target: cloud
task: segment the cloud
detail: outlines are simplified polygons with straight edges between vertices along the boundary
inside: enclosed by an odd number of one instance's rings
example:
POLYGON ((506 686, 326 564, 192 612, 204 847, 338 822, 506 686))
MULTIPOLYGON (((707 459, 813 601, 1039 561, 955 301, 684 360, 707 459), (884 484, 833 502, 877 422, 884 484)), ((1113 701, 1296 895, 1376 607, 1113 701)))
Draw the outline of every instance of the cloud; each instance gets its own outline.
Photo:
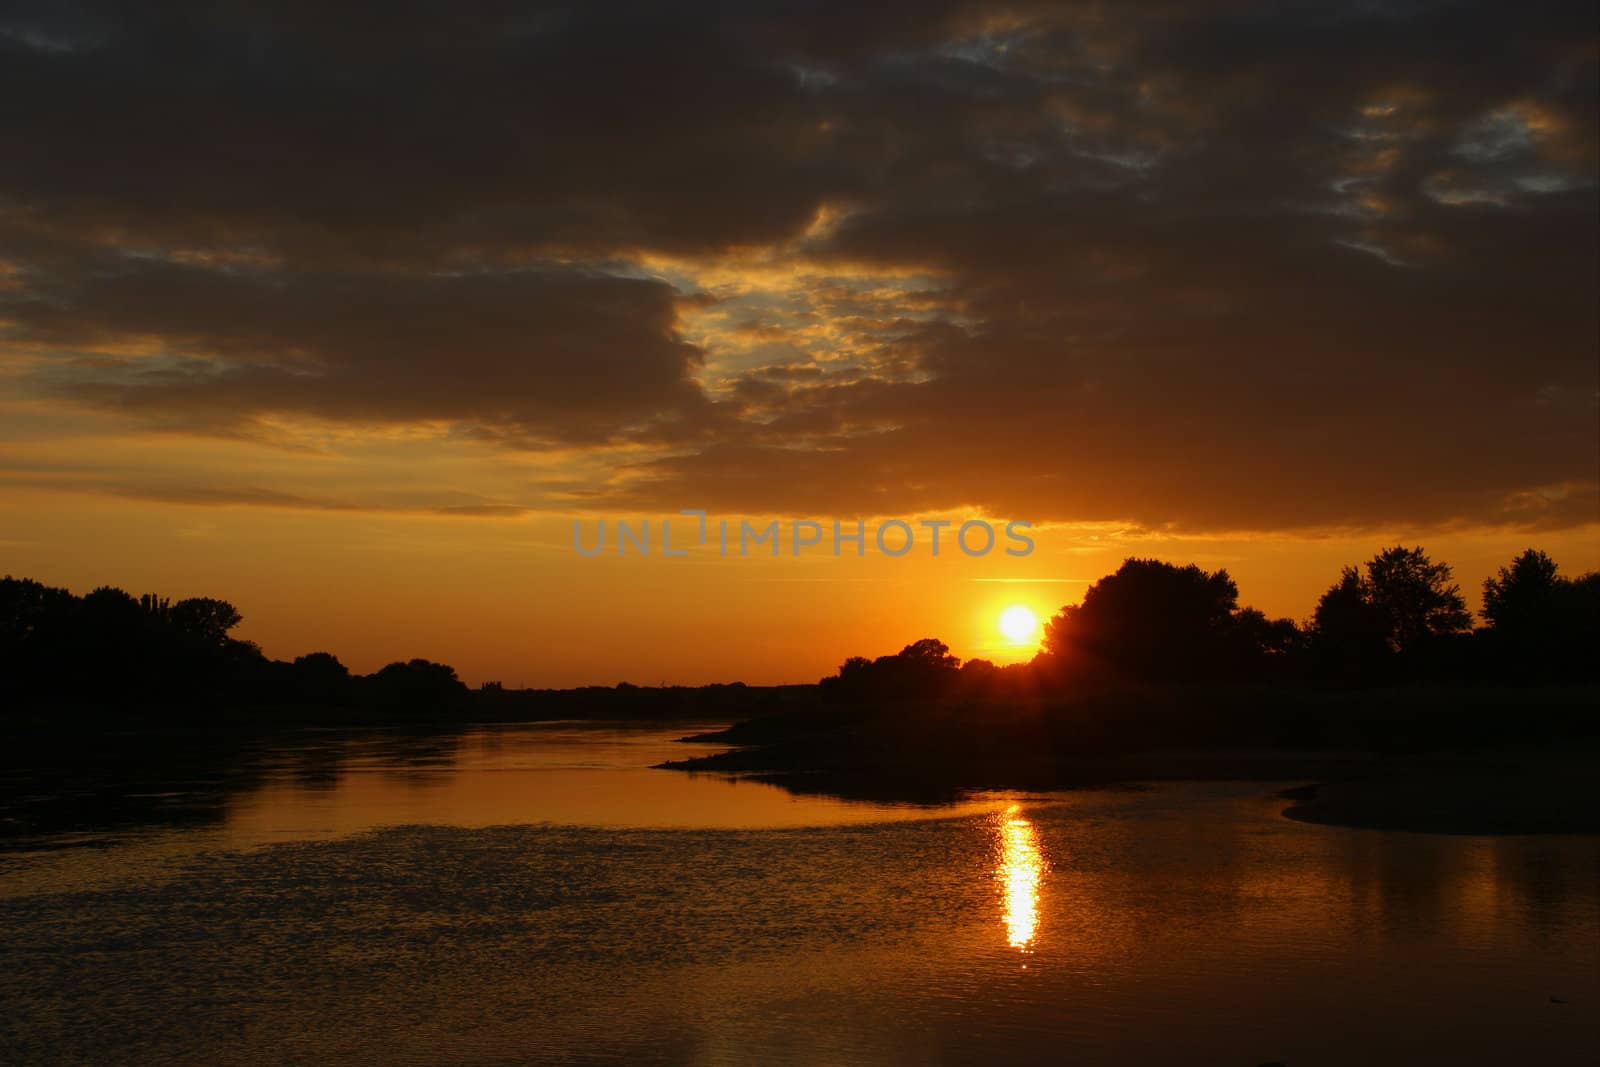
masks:
POLYGON ((811 152, 815 106, 790 70, 744 50, 705 21, 634 9, 630 14, 582 6, 492 5, 470 15, 439 4, 414 4, 407 15, 339 16, 313 5, 240 3, 141 10, 86 4, 83 17, 17 15, 0 34, 0 96, 30 103, 7 114, 8 136, 30 147, 0 177, 0 191, 26 228, 54 234, 157 246, 249 246, 315 264, 338 258, 413 264, 453 257, 518 257, 531 251, 660 248, 695 251, 775 238, 810 218, 828 162, 811 152))
POLYGON ((383 499, 351 499, 295 493, 252 485, 221 486, 168 480, 163 484, 148 484, 105 476, 95 471, 36 470, 8 463, 0 468, 0 480, 29 489, 109 496, 137 501, 203 508, 262 508, 301 511, 483 518, 522 518, 536 514, 533 509, 518 505, 476 499, 460 492, 387 494, 383 499))
POLYGON ((563 268, 427 276, 223 270, 127 256, 104 256, 56 274, 36 277, 29 288, 3 303, 15 344, 38 351, 138 353, 47 364, 36 373, 40 384, 86 404, 145 416, 170 425, 222 428, 276 413, 372 423, 438 420, 471 432, 509 434, 526 441, 603 442, 676 420, 691 419, 708 407, 690 378, 701 352, 676 336, 676 292, 663 283, 563 268))
POLYGON ((970 507, 1040 520, 1121 521, 1178 529, 1298 529, 1328 525, 1466 522, 1560 525, 1595 521, 1600 382, 1597 60, 1590 4, 1266 4, 1218 3, 741 6, 737 11, 622 4, 401 5, 378 25, 299 3, 145 8, 44 6, 0 19, 0 97, 14 161, 0 173, 0 308, 8 359, 31 390, 162 428, 247 436, 275 417, 439 426, 453 448, 589 449, 561 490, 586 505, 846 514, 970 507))

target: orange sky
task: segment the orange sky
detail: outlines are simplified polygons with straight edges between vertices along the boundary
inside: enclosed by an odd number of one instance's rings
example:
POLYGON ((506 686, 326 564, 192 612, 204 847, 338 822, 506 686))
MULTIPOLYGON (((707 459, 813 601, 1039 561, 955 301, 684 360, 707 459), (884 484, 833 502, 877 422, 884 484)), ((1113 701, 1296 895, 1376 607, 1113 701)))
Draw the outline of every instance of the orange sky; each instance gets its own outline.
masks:
POLYGON ((330 5, 279 18, 251 5, 211 8, 180 28, 154 4, 102 12, 50 4, 0 15, 0 96, 12 101, 0 178, 0 569, 64 586, 227 597, 271 656, 331 650, 358 671, 419 654, 507 684, 814 680, 851 654, 881 654, 938 635, 963 657, 1025 654, 996 644, 996 614, 1013 602, 1047 615, 1132 553, 1229 569, 1246 604, 1302 619, 1342 567, 1402 541, 1450 562, 1474 607, 1482 578, 1531 544, 1573 573, 1600 567, 1600 51, 1588 6, 1342 5, 887 3, 829 9, 579 5, 530 19, 511 8, 444 5, 380 20, 330 5), (1037 524, 1031 558, 578 559, 569 547, 571 516, 618 518, 698 508, 734 518, 993 517, 1037 524))
MULTIPOLYGON (((970 559, 946 548, 936 560, 922 547, 902 558, 831 556, 723 558, 701 549, 684 558, 624 557, 581 558, 570 548, 570 517, 489 518, 316 512, 289 508, 200 506, 113 499, 91 494, 9 488, 1 493, 4 568, 82 592, 102 583, 177 596, 216 595, 231 599, 246 615, 239 633, 278 658, 329 649, 356 670, 370 671, 393 659, 422 656, 451 662, 469 680, 547 686, 617 683, 808 682, 831 672, 847 655, 888 653, 921 636, 943 637, 958 656, 1012 661, 1033 651, 1008 645, 995 624, 1004 607, 1021 603, 1045 618, 1132 553, 1228 569, 1240 586, 1241 602, 1302 620, 1343 564, 1361 562, 1386 543, 1419 541, 1453 566, 1474 608, 1481 579, 1529 544, 1547 548, 1569 574, 1600 567, 1600 542, 1593 527, 1544 535, 1493 531, 1364 533, 1322 538, 1267 536, 1184 538, 1129 534, 1107 526, 1034 530, 1037 546, 1030 557, 970 559)), ((693 531, 693 519, 673 519, 674 539, 693 531)))

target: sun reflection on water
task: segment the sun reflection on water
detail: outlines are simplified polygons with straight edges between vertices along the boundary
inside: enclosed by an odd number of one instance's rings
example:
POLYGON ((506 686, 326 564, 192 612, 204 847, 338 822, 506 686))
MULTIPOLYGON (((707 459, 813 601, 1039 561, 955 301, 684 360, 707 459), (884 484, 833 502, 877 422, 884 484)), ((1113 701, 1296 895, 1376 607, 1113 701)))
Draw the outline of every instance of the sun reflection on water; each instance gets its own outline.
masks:
POLYGON ((1037 932, 1039 889, 1044 869, 1044 863, 1033 824, 1022 815, 1020 806, 1014 804, 999 816, 1000 846, 1000 865, 995 873, 1001 889, 1004 922, 1010 946, 1026 953, 1030 951, 1037 932))

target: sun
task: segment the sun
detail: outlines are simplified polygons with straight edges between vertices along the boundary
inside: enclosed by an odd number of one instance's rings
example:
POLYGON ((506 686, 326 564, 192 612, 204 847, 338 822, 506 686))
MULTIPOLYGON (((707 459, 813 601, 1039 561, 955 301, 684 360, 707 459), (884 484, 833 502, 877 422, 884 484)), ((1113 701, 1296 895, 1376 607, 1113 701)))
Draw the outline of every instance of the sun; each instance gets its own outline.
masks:
POLYGON ((1037 616, 1029 608, 1019 605, 1015 605, 1005 609, 999 617, 998 624, 1001 633, 1012 643, 1021 645, 1034 643, 1037 638, 1039 624, 1037 616))

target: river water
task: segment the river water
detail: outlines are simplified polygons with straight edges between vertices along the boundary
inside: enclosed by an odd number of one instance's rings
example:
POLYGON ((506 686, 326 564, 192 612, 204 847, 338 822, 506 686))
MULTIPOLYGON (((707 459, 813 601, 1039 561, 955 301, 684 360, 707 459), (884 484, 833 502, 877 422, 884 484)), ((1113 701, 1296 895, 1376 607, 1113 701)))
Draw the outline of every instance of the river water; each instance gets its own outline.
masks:
POLYGON ((395 1063, 990 1064, 994 1063, 1312 1065, 1587 1063, 1600 1059, 1600 838, 1435 836, 1319 827, 1282 818, 1281 783, 1174 783, 1056 794, 989 794, 946 806, 879 804, 793 794, 762 783, 647 769, 706 749, 672 741, 692 728, 550 724, 475 729, 449 736, 322 733, 197 751, 132 741, 43 768, 8 769, 0 799, 0 1063, 395 1063))

